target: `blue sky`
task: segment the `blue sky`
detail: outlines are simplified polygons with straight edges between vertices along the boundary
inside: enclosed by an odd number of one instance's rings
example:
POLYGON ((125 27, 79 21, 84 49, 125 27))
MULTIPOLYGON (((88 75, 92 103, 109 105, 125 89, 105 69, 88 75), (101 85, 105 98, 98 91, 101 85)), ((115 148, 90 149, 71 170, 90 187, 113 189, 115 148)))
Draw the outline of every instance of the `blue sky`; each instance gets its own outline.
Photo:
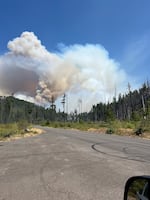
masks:
POLYGON ((32 31, 41 41, 48 51, 53 52, 58 52, 58 45, 61 43, 67 46, 78 44, 82 45, 89 44, 100 44, 105 48, 109 55, 109 57, 119 63, 121 68, 126 72, 135 85, 140 85, 147 79, 149 79, 150 69, 150 0, 0 0, 0 54, 2 55, 8 51, 7 46, 8 41, 20 36, 21 33, 25 31, 32 31))
MULTIPOLYGON (((40 39, 45 46, 50 50, 55 50, 57 44, 62 42, 67 45, 74 44, 84 44, 86 43, 101 44, 107 49, 111 56, 121 62, 126 62, 125 60, 128 53, 127 51, 133 51, 135 50, 133 46, 146 37, 145 48, 146 51, 150 49, 148 49, 150 37, 150 1, 148 0, 98 0, 38 0, 0 0, 0 52, 6 51, 8 41, 13 38, 19 35, 24 31, 33 31, 40 39)), ((134 66, 124 66, 129 72, 131 71, 137 75, 142 73, 143 76, 148 75, 148 70, 150 73, 149 58, 145 55, 150 53, 143 50, 139 56, 143 57, 144 54, 145 59, 140 62, 135 70, 129 70, 134 66), (141 66, 145 71, 141 70, 141 66)), ((138 44, 135 48, 142 48, 138 44)), ((134 64, 133 60, 130 64, 134 64)), ((134 59, 140 59, 139 57, 134 59)))

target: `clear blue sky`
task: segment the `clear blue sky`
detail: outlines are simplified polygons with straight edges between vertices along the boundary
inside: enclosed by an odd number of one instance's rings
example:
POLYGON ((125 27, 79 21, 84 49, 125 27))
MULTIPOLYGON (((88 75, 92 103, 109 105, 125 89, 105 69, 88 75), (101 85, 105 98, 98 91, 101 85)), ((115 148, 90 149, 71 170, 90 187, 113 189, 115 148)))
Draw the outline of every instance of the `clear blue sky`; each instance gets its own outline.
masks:
POLYGON ((141 83, 148 78, 149 80, 150 68, 150 0, 0 0, 0 55, 7 51, 7 42, 20 35, 24 31, 33 31, 46 47, 50 51, 56 51, 58 43, 64 43, 65 45, 78 44, 84 44, 88 43, 95 44, 101 44, 109 53, 110 57, 119 62, 122 68, 131 76, 135 77, 141 83))

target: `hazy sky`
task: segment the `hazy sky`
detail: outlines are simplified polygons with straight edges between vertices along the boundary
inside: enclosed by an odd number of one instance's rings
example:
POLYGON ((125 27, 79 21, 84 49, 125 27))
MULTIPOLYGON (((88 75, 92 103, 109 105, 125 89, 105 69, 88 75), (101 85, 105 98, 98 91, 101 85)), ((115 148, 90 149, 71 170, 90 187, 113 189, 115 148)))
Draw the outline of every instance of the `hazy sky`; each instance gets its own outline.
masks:
MULTIPOLYGON (((79 56, 79 48, 75 50, 75 45, 79 45, 80 49, 82 49, 81 55, 87 53, 96 53, 97 51, 90 49, 99 44, 99 49, 104 50, 106 60, 113 60, 119 67, 119 71, 122 70, 126 75, 126 82, 131 81, 131 86, 141 85, 145 80, 149 79, 150 69, 150 0, 0 0, 0 55, 2 56, 9 51, 7 47, 8 42, 21 35, 24 31, 32 32, 36 35, 48 52, 54 53, 65 59, 71 56, 71 59, 73 63, 82 65, 81 61, 77 61, 76 56, 79 56), (91 44, 90 48, 87 44, 91 44)), ((99 79, 95 76, 94 83, 99 79)), ((95 68, 97 74, 99 68, 95 68)), ((115 66, 114 73, 117 71, 115 66)), ((104 66, 107 67, 106 61, 104 66)), ((100 63, 102 59, 97 61, 100 63)), ((101 54, 100 57, 104 57, 101 54)))

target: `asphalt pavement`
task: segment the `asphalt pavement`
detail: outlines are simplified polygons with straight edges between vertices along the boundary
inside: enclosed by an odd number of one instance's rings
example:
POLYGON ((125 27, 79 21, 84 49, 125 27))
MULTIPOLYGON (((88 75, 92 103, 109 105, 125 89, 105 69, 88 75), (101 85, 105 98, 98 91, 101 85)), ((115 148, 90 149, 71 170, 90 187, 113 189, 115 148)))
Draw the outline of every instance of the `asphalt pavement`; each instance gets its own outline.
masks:
POLYGON ((118 136, 112 135, 82 132, 81 131, 60 129, 48 128, 43 128, 45 133, 31 137, 19 139, 7 142, 0 142, 0 200, 100 200, 111 200, 113 199, 118 200, 123 199, 124 186, 128 177, 136 175, 150 175, 150 140, 144 140, 146 139, 118 136))

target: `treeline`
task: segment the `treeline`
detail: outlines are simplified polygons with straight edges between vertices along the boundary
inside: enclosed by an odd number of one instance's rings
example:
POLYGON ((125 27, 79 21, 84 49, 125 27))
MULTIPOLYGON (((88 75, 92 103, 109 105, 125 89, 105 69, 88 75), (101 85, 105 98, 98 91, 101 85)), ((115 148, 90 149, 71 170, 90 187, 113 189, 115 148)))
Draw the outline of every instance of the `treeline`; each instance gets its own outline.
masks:
POLYGON ((74 113, 72 113, 67 116, 67 114, 63 112, 56 112, 56 107, 52 104, 49 108, 45 108, 26 101, 17 99, 12 96, 6 97, 0 96, 0 123, 9 123, 21 121, 26 121, 30 123, 34 123, 38 124, 42 122, 59 121, 95 121, 93 122, 100 121, 110 121, 118 119, 119 120, 128 120, 139 121, 143 119, 150 120, 150 86, 149 82, 143 84, 143 86, 138 90, 130 91, 130 87, 128 94, 121 95, 121 93, 118 98, 114 97, 113 102, 105 104, 104 103, 100 103, 96 105, 93 105, 91 111, 87 113, 77 113, 76 109, 74 113))
POLYGON ((129 120, 138 121, 144 119, 150 120, 150 86, 149 82, 146 83, 142 84, 144 85, 138 90, 135 90, 131 92, 129 86, 129 90, 128 94, 122 95, 120 94, 117 100, 114 96, 114 98, 112 103, 106 103, 108 104, 101 103, 94 105, 93 106, 89 114, 88 113, 89 117, 88 118, 93 121, 105 121, 118 119, 119 120, 129 120))

